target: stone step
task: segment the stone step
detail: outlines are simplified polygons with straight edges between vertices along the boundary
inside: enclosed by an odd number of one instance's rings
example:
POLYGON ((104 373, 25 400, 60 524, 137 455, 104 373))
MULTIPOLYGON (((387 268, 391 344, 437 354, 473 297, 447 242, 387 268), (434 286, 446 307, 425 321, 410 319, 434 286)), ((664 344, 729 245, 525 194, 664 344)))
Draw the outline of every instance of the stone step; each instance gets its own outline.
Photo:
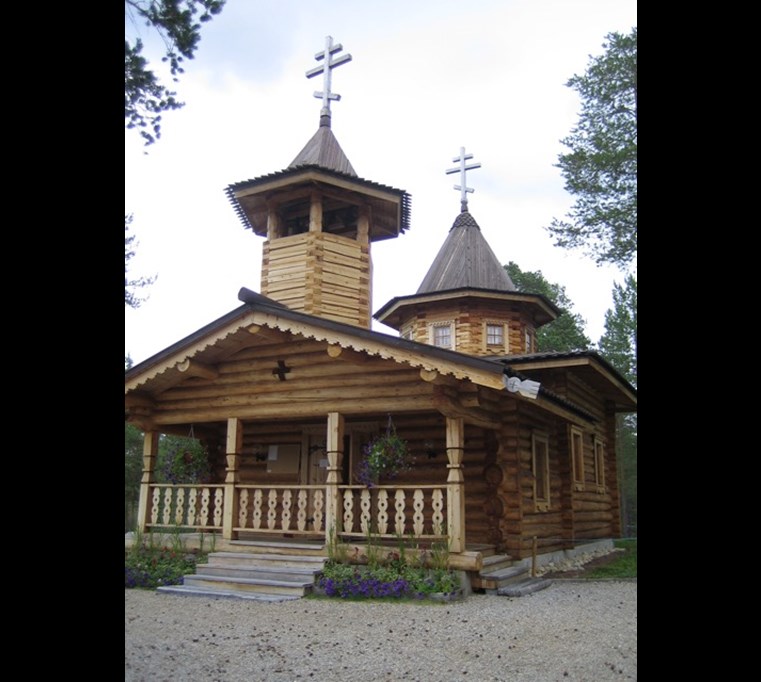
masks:
POLYGON ((552 584, 552 581, 540 578, 525 578, 525 579, 510 583, 497 589, 497 594, 501 596, 518 597, 533 593, 546 588, 552 584))
POLYGON ((158 587, 156 591, 180 595, 197 596, 212 598, 217 598, 240 599, 265 602, 279 602, 299 599, 303 595, 275 594, 271 594, 256 592, 245 592, 238 590, 209 589, 188 585, 175 585, 171 586, 158 587))
POLYGON ((275 595, 290 595, 296 597, 302 597, 313 590, 314 579, 297 581, 293 580, 277 580, 261 578, 248 578, 244 577, 200 575, 196 574, 184 576, 184 586, 204 589, 211 591, 237 591, 245 593, 259 593, 275 595))

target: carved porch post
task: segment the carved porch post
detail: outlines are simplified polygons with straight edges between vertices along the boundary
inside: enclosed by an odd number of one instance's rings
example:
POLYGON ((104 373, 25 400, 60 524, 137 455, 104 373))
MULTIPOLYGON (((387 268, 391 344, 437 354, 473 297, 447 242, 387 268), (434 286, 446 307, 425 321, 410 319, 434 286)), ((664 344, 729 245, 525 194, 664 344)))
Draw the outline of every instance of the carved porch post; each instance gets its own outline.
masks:
POLYGON ((326 542, 330 542, 330 532, 334 531, 336 539, 342 528, 341 523, 341 515, 339 511, 342 507, 338 485, 342 484, 340 471, 341 473, 343 455, 344 419, 342 414, 335 412, 328 413, 326 446, 328 462, 326 485, 326 513, 325 522, 326 542))
POLYGON ((448 418, 446 420, 446 443, 449 471, 447 481, 447 528, 450 544, 450 551, 454 553, 464 552, 465 548, 465 517, 464 478, 462 466, 464 443, 464 420, 460 418, 448 418))
POLYGON ((229 418, 227 425, 226 454, 226 471, 223 516, 223 538, 229 540, 235 539, 233 531, 234 522, 238 515, 238 492, 235 487, 239 480, 239 465, 243 439, 243 428, 242 421, 237 418, 229 418))
POLYGON ((138 527, 141 533, 146 532, 146 527, 150 517, 150 484, 154 482, 154 473, 158 449, 159 433, 154 431, 146 431, 144 435, 143 454, 143 466, 137 520, 138 527))

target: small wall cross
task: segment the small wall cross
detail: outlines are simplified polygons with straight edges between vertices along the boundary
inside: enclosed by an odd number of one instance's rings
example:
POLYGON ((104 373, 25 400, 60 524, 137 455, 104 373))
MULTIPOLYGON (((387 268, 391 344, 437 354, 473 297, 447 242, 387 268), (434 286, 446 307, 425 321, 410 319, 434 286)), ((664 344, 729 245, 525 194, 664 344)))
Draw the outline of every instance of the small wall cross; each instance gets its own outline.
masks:
POLYGON ((460 173, 460 185, 454 185, 454 189, 461 191, 461 212, 467 212, 467 193, 473 193, 475 189, 466 187, 466 171, 482 167, 480 163, 475 163, 467 165, 465 162, 473 158, 473 154, 465 154, 465 148, 461 146, 459 157, 455 157, 452 161, 461 163, 458 167, 446 170, 446 174, 460 173))
POLYGON ((323 74, 323 91, 314 91, 314 96, 322 99, 322 103, 321 116, 330 116, 330 100, 340 101, 340 95, 331 92, 331 80, 332 70, 338 66, 350 61, 352 58, 351 54, 345 54, 333 60, 332 56, 343 49, 341 43, 333 45, 333 40, 331 36, 326 36, 325 49, 315 54, 315 60, 325 60, 322 64, 306 72, 306 77, 311 78, 321 73, 323 74))

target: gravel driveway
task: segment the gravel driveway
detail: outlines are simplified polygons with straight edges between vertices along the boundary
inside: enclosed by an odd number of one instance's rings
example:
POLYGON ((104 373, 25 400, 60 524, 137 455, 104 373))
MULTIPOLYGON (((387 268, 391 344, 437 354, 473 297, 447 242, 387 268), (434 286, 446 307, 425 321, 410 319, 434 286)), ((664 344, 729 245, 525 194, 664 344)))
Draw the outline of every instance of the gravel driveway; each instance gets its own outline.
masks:
POLYGON ((637 581, 557 581, 544 590, 518 598, 473 594, 462 601, 447 604, 355 602, 305 599, 273 603, 174 595, 125 588, 125 682, 195 681, 212 682, 291 682, 298 680, 369 682, 407 680, 452 682, 456 680, 518 682, 635 680, 637 676, 637 581))

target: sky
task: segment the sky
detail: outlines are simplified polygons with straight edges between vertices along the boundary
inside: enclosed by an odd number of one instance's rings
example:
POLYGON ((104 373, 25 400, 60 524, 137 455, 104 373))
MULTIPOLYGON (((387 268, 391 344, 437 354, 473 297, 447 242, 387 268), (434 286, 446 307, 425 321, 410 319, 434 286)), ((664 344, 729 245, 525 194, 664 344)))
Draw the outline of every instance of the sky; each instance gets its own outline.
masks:
MULTIPOLYGON (((580 99, 567 80, 586 71, 590 57, 602 54, 606 36, 611 32, 628 33, 638 24, 635 0, 376 0, 228 0, 221 14, 203 26, 199 48, 174 88, 185 107, 163 115, 161 139, 147 148, 134 131, 125 130, 125 214, 132 214, 137 254, 130 260, 128 277, 156 276, 155 283, 137 292, 147 298, 137 310, 125 306, 125 353, 138 363, 238 307, 241 286, 259 292, 263 238, 244 228, 224 192, 229 185, 285 169, 318 129, 321 101, 313 93, 322 89, 322 76, 306 78, 329 35, 353 58, 332 71, 332 90, 342 98, 331 103, 332 131, 360 178, 401 189, 411 194, 410 229, 398 238, 373 244, 373 312, 395 297, 415 294, 460 210, 459 175, 447 175, 462 147, 482 166, 467 173, 468 209, 500 262, 514 261, 524 271, 540 271, 549 282, 561 285, 586 325, 586 334, 595 344, 604 332, 605 312, 612 307, 613 284, 624 282, 625 273, 610 266, 597 266, 588 255, 554 246, 546 227, 569 212, 575 200, 565 189, 557 157, 569 150, 561 143, 579 119, 580 99)), ((150 63, 159 66, 162 45, 150 28, 135 26, 125 18, 125 36, 141 35, 150 63)), ((394 330, 375 322, 375 330, 395 334, 394 330)))

